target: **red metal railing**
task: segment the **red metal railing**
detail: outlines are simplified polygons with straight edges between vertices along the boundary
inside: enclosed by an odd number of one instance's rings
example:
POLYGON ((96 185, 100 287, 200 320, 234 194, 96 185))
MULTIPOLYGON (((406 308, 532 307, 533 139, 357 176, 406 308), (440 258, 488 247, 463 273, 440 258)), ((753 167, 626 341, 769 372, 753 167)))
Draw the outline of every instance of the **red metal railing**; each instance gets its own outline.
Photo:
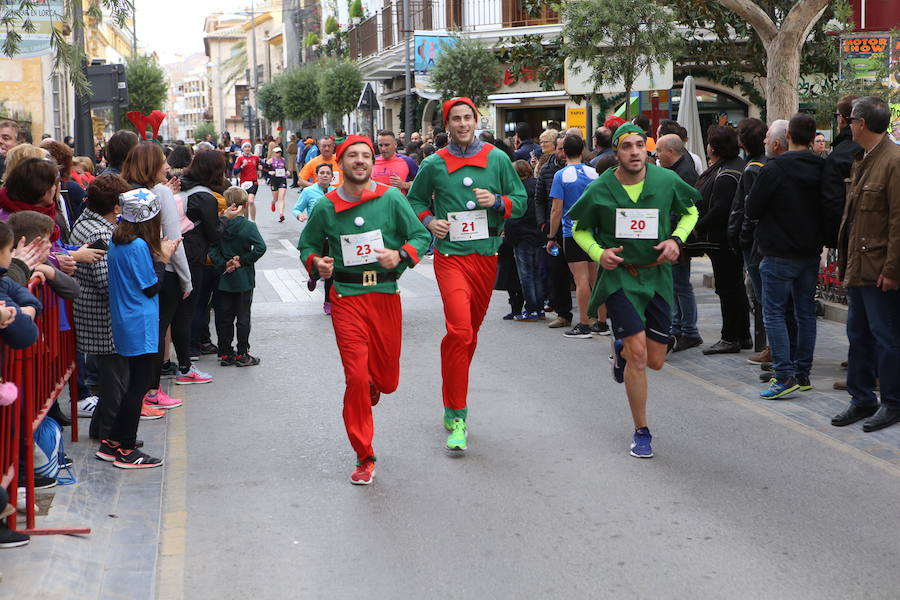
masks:
MULTIPOLYGON (((77 403, 77 366, 71 302, 61 300, 49 287, 33 280, 28 289, 43 303, 43 313, 36 321, 39 331, 38 340, 28 348, 20 350, 7 349, 2 370, 5 378, 19 386, 19 400, 9 407, 0 410, 0 447, 9 449, 8 454, 2 450, 0 467, 3 471, 3 484, 9 492, 11 503, 16 504, 18 480, 19 448, 25 453, 23 463, 26 494, 26 533, 33 535, 48 534, 90 534, 90 528, 35 529, 34 450, 34 432, 59 396, 65 385, 69 385, 72 421, 71 438, 73 442, 78 442, 77 403), (60 331, 60 323, 64 310, 70 327, 68 331, 60 331), (12 407, 15 416, 11 418, 7 414, 12 407)), ((8 518, 8 527, 16 529, 16 515, 8 518)))
POLYGON ((830 302, 835 302, 843 304, 847 304, 847 292, 840 278, 838 271, 838 252, 834 249, 828 249, 827 259, 824 267, 820 270, 817 283, 817 297, 830 302))

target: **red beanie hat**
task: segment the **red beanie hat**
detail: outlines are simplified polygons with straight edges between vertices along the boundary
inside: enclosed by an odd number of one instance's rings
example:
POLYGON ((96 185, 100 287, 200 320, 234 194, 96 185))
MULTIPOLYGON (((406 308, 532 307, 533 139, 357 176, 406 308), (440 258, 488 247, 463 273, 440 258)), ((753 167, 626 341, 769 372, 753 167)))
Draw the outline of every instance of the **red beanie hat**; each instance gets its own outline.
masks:
POLYGON ((446 128, 450 111, 454 105, 463 104, 471 107, 477 119, 479 115, 477 107, 471 99, 467 97, 455 97, 448 100, 443 103, 443 123, 446 128))
POLYGON ((340 165, 343 153, 351 146, 361 143, 366 144, 372 152, 374 159, 375 151, 372 142, 369 137, 354 134, 346 137, 342 143, 337 147, 336 154, 336 162, 340 165))

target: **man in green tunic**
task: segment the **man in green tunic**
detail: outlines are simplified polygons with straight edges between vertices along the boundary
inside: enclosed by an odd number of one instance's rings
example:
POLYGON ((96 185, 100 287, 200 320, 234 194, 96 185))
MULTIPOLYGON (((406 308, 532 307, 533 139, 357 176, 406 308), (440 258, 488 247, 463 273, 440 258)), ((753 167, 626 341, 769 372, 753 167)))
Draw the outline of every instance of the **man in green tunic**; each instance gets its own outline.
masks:
POLYGON ((309 273, 334 280, 330 296, 335 337, 344 367, 346 384, 343 415, 348 436, 357 456, 357 467, 351 475, 351 484, 367 485, 373 482, 376 458, 372 443, 374 432, 372 406, 377 404, 382 393, 389 394, 396 390, 399 380, 402 315, 397 281, 405 269, 416 265, 429 246, 430 236, 398 189, 371 181, 374 164, 374 149, 368 137, 350 135, 338 148, 336 159, 343 172, 343 184, 319 200, 301 235, 298 246, 309 273))
POLYGON ((588 314, 596 314, 598 306, 605 303, 614 334, 612 362, 614 379, 620 383, 624 381, 635 427, 630 455, 640 458, 652 458, 651 437, 646 418, 647 386, 646 368, 661 369, 666 359, 670 338, 671 312, 673 289, 671 263, 678 258, 683 244, 699 217, 694 204, 700 198, 699 192, 687 184, 672 171, 647 163, 646 134, 638 127, 628 124, 617 129, 613 143, 619 167, 607 171, 587 187, 580 199, 568 212, 574 222, 573 238, 603 269, 591 297, 588 314), (673 231, 671 213, 680 217, 673 231))

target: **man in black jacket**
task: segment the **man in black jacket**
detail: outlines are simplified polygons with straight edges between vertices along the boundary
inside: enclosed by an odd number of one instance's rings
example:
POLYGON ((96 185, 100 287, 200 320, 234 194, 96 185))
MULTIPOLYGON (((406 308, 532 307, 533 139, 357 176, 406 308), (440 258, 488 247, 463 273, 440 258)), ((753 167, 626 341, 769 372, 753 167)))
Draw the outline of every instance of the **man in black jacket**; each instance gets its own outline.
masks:
MULTIPOLYGON (((759 264, 761 257, 755 247, 753 237, 756 222, 745 218, 746 201, 752 186, 767 160, 766 151, 767 128, 765 122, 755 118, 746 118, 740 121, 737 128, 739 143, 747 158, 746 164, 733 200, 728 225, 728 239, 729 247, 742 256, 745 269, 750 278, 754 301, 755 310, 761 310, 762 285, 759 270, 759 264)), ((760 352, 751 356, 747 361, 753 364, 771 363, 770 349, 766 348, 760 352)), ((787 121, 777 121, 772 125, 778 130, 783 122, 783 132, 787 132, 787 121)), ((786 137, 783 136, 779 144, 786 144, 786 137)), ((778 148, 782 154, 787 146, 778 148)))
MULTIPOLYGON (((690 257, 687 253, 683 253, 672 267, 674 299, 671 333, 674 339, 673 351, 677 352, 698 346, 703 343, 697 325, 697 306, 694 291, 690 279, 691 268, 690 257)), ((667 133, 659 136, 657 143, 657 158, 660 166, 674 171, 689 185, 694 186, 698 177, 692 158, 685 148, 684 143, 677 133, 667 133)), ((661 124, 659 131, 665 130, 661 124)), ((674 221, 679 216, 673 216, 674 221)))
POLYGON ((765 399, 785 398, 794 392, 811 389, 809 378, 816 338, 815 290, 823 235, 824 204, 819 185, 825 161, 808 149, 816 133, 815 120, 808 115, 798 113, 788 122, 788 152, 770 159, 760 172, 747 200, 745 218, 757 220, 755 239, 759 251, 763 258, 760 264, 764 320, 774 366, 774 378, 760 396, 765 399), (792 360, 786 316, 789 299, 793 299, 797 323, 796 351, 792 360))
MULTIPOLYGON (((822 196, 827 205, 843 207, 847 188, 846 182, 849 178, 852 164, 861 149, 860 145, 853 141, 849 120, 852 108, 852 103, 859 97, 854 95, 845 95, 837 102, 837 110, 834 114, 837 120, 839 132, 832 144, 832 151, 826 159, 822 177, 822 196)), ((825 243, 826 247, 832 248, 836 247, 838 228, 840 224, 840 212, 836 220, 824 223, 825 243)))
MULTIPOLYGON (((549 328, 560 328, 567 327, 571 324, 572 316, 572 299, 571 294, 572 276, 564 257, 561 252, 556 256, 548 255, 548 263, 549 279, 547 289, 550 302, 557 314, 556 318, 548 324, 549 328)), ((563 149, 564 134, 556 140, 555 154, 544 164, 539 174, 535 196, 535 206, 537 222, 540 227, 545 233, 549 231, 550 198, 549 194, 555 173, 566 165, 565 153, 563 149)), ((554 239, 558 244, 562 243, 561 230, 554 239)))

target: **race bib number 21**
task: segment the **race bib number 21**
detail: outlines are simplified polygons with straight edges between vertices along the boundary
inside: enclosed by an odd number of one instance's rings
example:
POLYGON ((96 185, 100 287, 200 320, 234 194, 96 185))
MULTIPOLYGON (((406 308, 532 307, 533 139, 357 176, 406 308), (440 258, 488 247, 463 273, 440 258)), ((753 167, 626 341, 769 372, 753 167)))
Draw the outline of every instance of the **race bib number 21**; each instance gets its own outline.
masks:
POLYGON ((659 209, 624 209, 620 208, 616 210, 616 238, 623 239, 650 239, 654 240, 658 239, 659 233, 659 209))

